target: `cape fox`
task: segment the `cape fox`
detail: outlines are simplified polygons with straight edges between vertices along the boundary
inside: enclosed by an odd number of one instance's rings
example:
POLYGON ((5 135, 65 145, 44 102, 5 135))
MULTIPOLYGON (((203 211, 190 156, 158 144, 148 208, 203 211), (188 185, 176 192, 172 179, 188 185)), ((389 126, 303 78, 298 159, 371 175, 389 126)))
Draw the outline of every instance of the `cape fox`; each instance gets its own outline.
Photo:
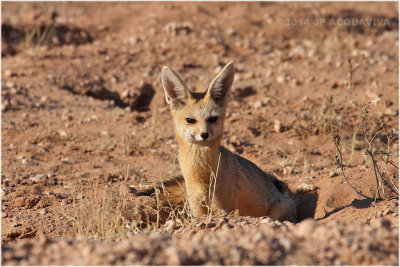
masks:
MULTIPOLYGON (((264 172, 251 162, 231 152, 220 145, 223 132, 225 113, 230 91, 234 78, 234 64, 230 61, 213 80, 206 91, 201 93, 191 91, 183 80, 172 70, 165 65, 162 70, 162 84, 165 91, 166 102, 170 105, 170 109, 172 114, 179 151, 179 162, 183 177, 177 177, 164 183, 165 191, 164 196, 172 203, 182 204, 182 188, 183 188, 190 208, 194 216, 205 215, 210 207, 213 213, 237 211, 240 216, 268 216, 273 219, 282 221, 286 220, 295 222, 297 217, 295 201, 289 196, 287 187, 273 176, 264 172)), ((147 190, 147 193, 154 192, 154 190, 147 190)))

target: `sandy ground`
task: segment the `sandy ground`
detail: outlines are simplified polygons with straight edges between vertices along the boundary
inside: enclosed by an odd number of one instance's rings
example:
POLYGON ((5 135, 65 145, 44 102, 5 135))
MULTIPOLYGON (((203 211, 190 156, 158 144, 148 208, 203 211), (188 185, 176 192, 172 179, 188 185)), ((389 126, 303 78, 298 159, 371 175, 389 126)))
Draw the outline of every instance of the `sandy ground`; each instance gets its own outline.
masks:
POLYGON ((1 177, 2 195, 1 217, 2 265, 135 264, 257 264, 398 265, 398 195, 399 133, 398 48, 398 3, 147 3, 64 3, 2 3, 1 177), (161 68, 166 64, 180 74, 194 90, 203 91, 214 76, 228 61, 235 61, 236 74, 226 121, 223 145, 286 182, 292 191, 306 191, 307 198, 299 207, 299 224, 275 222, 267 218, 235 217, 231 215, 202 218, 189 218, 180 207, 157 205, 156 198, 135 196, 134 192, 179 173, 176 142, 169 108, 165 101, 160 79, 161 68), (332 138, 339 135, 345 174, 351 185, 368 198, 357 195, 346 182, 335 161, 336 148, 332 138), (376 202, 376 177, 371 154, 387 183, 376 202), (366 137, 370 140, 376 135, 370 149, 366 137), (364 109, 370 101, 368 113, 364 109))

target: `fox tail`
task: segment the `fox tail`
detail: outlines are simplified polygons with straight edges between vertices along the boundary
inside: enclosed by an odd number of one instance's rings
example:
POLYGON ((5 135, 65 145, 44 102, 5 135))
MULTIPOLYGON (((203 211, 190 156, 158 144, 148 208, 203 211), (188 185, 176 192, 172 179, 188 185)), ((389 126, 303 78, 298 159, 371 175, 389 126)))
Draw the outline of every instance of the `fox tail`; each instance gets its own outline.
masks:
POLYGON ((186 196, 185 188, 185 184, 183 176, 176 176, 166 180, 158 182, 156 185, 151 188, 146 189, 135 192, 135 196, 151 196, 156 195, 156 189, 160 201, 182 206, 184 205, 186 196))

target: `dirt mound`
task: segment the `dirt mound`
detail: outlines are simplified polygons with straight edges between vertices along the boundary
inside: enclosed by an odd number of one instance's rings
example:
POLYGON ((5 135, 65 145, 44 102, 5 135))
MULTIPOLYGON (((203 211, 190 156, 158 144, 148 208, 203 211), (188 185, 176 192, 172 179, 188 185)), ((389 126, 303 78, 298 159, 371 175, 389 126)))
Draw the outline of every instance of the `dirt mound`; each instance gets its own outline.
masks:
POLYGON ((372 227, 366 224, 352 224, 332 223, 326 226, 318 225, 314 220, 307 220, 297 225, 275 222, 268 218, 254 219, 241 218, 229 221, 226 216, 206 223, 201 221, 187 226, 180 238, 173 238, 169 235, 164 233, 140 234, 128 234, 117 237, 115 241, 77 239, 71 240, 49 240, 43 237, 36 242, 26 241, 11 244, 3 248, 2 261, 8 265, 140 265, 294 265, 398 265, 398 228, 391 227, 389 221, 380 218, 372 227))

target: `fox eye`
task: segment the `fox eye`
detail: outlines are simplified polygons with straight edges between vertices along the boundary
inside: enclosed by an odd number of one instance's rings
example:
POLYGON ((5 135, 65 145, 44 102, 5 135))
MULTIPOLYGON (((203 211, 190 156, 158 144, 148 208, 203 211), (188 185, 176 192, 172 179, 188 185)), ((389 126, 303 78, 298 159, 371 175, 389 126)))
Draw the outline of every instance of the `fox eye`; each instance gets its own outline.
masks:
POLYGON ((210 117, 208 120, 208 122, 213 123, 217 121, 217 117, 210 117))
POLYGON ((192 124, 196 123, 196 120, 191 118, 186 118, 187 123, 192 124))

